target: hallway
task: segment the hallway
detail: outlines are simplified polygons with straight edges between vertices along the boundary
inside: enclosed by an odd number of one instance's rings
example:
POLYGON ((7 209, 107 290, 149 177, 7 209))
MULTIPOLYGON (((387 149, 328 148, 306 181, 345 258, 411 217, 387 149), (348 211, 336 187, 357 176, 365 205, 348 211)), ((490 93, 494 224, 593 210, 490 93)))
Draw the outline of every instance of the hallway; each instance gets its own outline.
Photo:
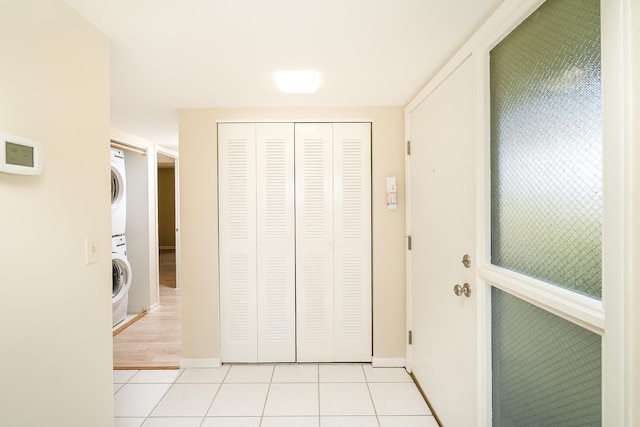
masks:
POLYGON ((160 250, 160 309, 147 314, 113 337, 113 369, 177 369, 179 366, 181 350, 181 311, 180 290, 176 289, 175 262, 175 250, 160 250))

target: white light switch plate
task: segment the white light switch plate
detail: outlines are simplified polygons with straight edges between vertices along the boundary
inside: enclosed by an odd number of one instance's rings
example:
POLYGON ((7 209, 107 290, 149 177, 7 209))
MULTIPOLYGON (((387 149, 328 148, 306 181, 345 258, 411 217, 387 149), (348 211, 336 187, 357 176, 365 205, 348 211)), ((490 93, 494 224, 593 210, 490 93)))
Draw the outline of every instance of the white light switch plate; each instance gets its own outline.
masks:
POLYGON ((85 242, 85 252, 86 264, 88 265, 99 262, 99 254, 98 237, 86 237, 85 242))

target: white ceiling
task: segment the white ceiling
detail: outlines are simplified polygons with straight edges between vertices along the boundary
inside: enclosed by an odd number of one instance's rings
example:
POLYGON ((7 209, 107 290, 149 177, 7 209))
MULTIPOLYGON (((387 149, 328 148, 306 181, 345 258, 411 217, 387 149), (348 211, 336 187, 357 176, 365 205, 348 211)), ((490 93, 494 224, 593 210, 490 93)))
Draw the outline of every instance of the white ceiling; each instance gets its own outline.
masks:
POLYGON ((503 0, 174 0, 66 0, 69 4, 111 38, 111 118, 113 127, 174 149, 178 144, 177 109, 210 107, 355 106, 405 106, 503 0), (313 95, 286 95, 278 92, 272 79, 273 71, 291 69, 312 69, 321 72, 321 88, 313 95))

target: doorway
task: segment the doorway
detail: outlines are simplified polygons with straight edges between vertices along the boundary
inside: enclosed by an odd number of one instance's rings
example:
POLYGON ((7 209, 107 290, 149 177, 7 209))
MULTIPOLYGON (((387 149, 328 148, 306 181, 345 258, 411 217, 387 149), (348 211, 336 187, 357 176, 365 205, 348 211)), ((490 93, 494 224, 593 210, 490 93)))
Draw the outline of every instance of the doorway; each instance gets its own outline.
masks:
POLYGON ((174 289, 178 289, 177 280, 177 259, 176 255, 177 241, 177 199, 176 170, 175 166, 176 162, 176 158, 159 152, 157 156, 157 226, 159 267, 158 272, 160 292, 160 304, 163 303, 162 287, 174 289))
POLYGON ((177 153, 160 147, 155 148, 156 157, 149 156, 145 176, 149 176, 151 197, 144 197, 145 201, 154 200, 151 212, 156 216, 155 221, 151 221, 151 215, 145 215, 152 224, 150 231, 156 236, 145 239, 151 251, 156 251, 149 257, 152 270, 155 264, 157 274, 154 280, 148 280, 154 304, 126 328, 114 336, 114 369, 177 369, 180 363, 181 349, 181 306, 178 265, 179 255, 179 218, 176 207, 180 205, 177 186, 178 168, 177 153), (155 183, 151 180, 155 176, 155 183))

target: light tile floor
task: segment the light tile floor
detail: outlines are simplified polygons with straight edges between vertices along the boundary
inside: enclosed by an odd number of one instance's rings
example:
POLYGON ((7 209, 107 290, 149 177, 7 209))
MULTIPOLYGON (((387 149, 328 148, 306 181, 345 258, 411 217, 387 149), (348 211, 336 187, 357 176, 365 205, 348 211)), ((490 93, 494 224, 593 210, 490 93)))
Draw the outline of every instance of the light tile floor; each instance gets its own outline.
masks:
POLYGON ((278 364, 274 365, 225 365, 221 368, 168 370, 113 370, 115 418, 114 427, 370 427, 433 427, 437 424, 417 388, 403 368, 374 368, 369 364, 278 364))

